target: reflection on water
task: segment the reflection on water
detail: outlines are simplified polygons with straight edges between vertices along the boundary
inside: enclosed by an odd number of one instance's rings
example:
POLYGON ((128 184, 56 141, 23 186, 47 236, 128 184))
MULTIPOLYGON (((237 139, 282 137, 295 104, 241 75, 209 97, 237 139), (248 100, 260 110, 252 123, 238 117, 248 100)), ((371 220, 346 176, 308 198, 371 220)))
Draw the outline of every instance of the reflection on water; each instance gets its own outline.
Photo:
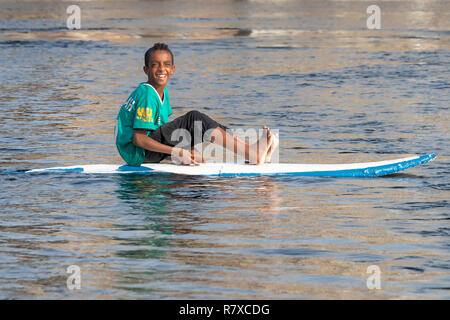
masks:
POLYGON ((447 1, 382 1, 382 30, 366 30, 366 1, 214 1, 177 1, 93 1, 80 3, 83 29, 69 32, 65 27, 65 1, 28 2, 0 2, 0 167, 0 297, 5 298, 89 298, 94 299, 139 298, 321 298, 343 299, 448 298, 449 118, 449 13, 447 1), (62 165, 122 162, 114 147, 113 131, 117 110, 136 85, 145 79, 141 69, 144 51, 155 41, 168 41, 175 54, 176 72, 169 86, 175 116, 195 108, 234 128, 258 128, 265 124, 280 131, 280 161, 285 162, 331 163, 372 161, 410 154, 436 152, 437 161, 401 174, 377 179, 338 179, 303 177, 263 178, 229 178, 135 175, 23 174, 24 169, 62 165), (68 291, 66 267, 75 264, 81 267, 82 290, 68 291), (382 272, 382 290, 367 290, 367 266, 377 264, 382 272))

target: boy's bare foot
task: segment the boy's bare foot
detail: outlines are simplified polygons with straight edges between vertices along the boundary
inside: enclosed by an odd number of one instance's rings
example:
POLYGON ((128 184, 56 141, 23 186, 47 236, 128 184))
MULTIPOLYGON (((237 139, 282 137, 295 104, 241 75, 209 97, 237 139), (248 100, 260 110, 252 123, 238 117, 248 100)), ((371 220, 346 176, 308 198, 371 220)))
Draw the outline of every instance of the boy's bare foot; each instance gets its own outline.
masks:
POLYGON ((250 157, 249 162, 253 164, 259 165, 265 162, 266 156, 273 142, 273 136, 270 131, 265 125, 263 129, 266 135, 266 136, 261 137, 256 143, 251 146, 250 147, 250 157))
POLYGON ((271 144, 266 156, 265 161, 266 163, 270 163, 271 162, 271 158, 273 153, 277 147, 279 143, 279 137, 277 134, 273 134, 273 140, 272 144, 271 144))

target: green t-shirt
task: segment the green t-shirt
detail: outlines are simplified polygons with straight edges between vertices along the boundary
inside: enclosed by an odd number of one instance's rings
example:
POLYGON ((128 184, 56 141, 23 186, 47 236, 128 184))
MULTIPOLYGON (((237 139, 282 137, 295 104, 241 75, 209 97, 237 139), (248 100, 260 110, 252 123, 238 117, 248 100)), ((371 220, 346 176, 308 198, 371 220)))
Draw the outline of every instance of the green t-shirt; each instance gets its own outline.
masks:
POLYGON ((128 165, 135 166, 140 166, 143 162, 145 158, 145 149, 136 146, 133 142, 134 129, 141 129, 154 130, 168 122, 168 117, 172 114, 172 110, 170 104, 169 96, 167 88, 164 88, 164 98, 163 102, 154 87, 147 83, 141 83, 133 92, 121 107, 117 117, 117 123, 115 129, 116 145, 120 155, 128 165))

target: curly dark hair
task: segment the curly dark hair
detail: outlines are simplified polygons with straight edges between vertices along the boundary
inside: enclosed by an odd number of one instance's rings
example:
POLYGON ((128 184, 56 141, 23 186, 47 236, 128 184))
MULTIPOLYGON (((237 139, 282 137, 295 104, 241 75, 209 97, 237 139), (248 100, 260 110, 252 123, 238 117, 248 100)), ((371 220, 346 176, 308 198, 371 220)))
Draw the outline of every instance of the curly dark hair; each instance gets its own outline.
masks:
POLYGON ((163 50, 168 52, 169 53, 170 53, 172 60, 172 64, 174 64, 174 59, 172 51, 169 48, 167 44, 163 43, 155 43, 152 47, 147 50, 144 57, 145 66, 148 66, 148 63, 152 54, 156 51, 159 50, 163 50))

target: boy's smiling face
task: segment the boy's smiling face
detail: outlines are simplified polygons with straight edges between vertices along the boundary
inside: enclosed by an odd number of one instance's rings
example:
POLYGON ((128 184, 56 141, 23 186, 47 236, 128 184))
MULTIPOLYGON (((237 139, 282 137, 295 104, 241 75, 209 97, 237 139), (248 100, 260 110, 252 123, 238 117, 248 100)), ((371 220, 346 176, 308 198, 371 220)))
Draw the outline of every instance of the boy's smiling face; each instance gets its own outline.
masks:
POLYGON ((175 71, 175 66, 173 65, 172 58, 170 53, 164 50, 157 50, 152 53, 148 62, 148 66, 144 66, 144 71, 148 77, 148 82, 156 89, 164 89, 170 77, 175 71))

